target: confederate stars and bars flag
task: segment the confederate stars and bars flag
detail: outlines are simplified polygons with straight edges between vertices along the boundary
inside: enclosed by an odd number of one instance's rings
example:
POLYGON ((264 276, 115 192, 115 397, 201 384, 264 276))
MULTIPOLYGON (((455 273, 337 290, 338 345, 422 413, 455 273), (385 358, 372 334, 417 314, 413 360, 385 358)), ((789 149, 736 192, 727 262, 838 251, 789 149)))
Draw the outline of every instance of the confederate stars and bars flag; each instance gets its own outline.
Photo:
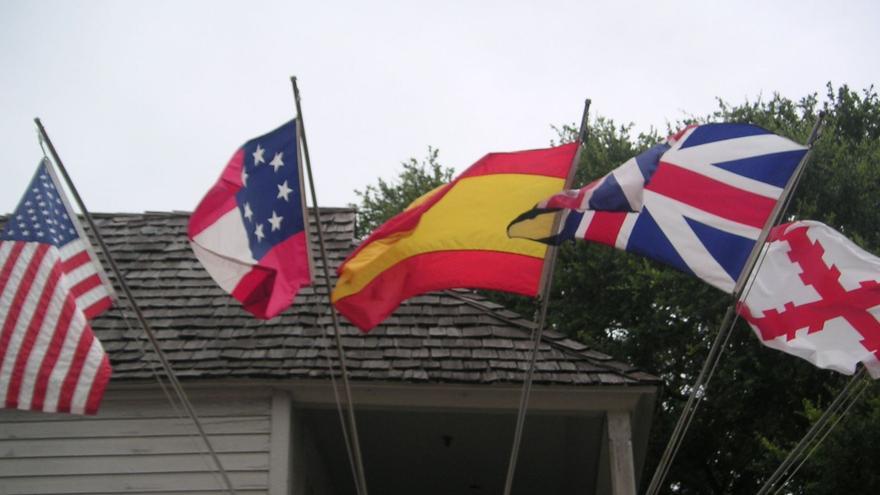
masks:
POLYGON ((311 264, 298 144, 297 120, 292 120, 274 131, 250 140, 237 150, 215 184, 208 192, 191 216, 188 227, 188 235, 194 253, 218 285, 243 304, 243 308, 260 318, 268 320, 290 306, 300 287, 311 283, 311 264))
POLYGON ((568 239, 582 239, 606 244, 660 261, 698 278, 728 293, 732 293, 755 244, 785 186, 807 151, 806 147, 751 124, 706 124, 687 127, 656 146, 633 158, 602 178, 580 189, 556 194, 514 220, 508 228, 508 235, 556 244, 568 239), (562 214, 556 231, 551 231, 555 214, 562 214))
POLYGON ((48 160, 43 159, 24 196, 13 214, 7 218, 0 236, 0 358, 0 393, 5 407, 50 412, 96 413, 111 373, 109 361, 100 343, 93 333, 89 321, 112 305, 113 292, 87 238, 63 195, 48 160))
POLYGON ((815 221, 799 221, 773 228, 765 246, 766 252, 759 269, 750 277, 744 302, 738 307, 738 311, 748 322, 764 345, 804 358, 819 367, 851 375, 860 361, 874 379, 880 377, 880 259, 863 250, 832 228, 815 221))

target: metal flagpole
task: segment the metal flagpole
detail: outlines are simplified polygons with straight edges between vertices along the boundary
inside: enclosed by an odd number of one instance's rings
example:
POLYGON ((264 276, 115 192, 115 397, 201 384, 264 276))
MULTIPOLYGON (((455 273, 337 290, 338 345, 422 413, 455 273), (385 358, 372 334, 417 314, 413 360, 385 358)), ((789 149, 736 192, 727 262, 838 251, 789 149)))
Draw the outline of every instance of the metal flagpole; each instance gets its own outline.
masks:
MULTIPOLYGON (((676 424, 647 490, 645 495, 656 495, 660 488, 679 449, 684 436, 692 421, 696 411, 723 352, 737 318, 734 303, 729 306, 695 383, 692 385, 688 400, 676 424)), ((783 216, 789 205, 793 192, 799 183, 805 166, 811 156, 812 148, 820 133, 824 119, 824 112, 819 112, 807 142, 808 150, 798 165, 776 204, 759 236, 736 285, 732 295, 735 302, 739 301, 745 291, 745 286, 753 271, 759 268, 759 257, 771 229, 783 216)))
MULTIPOLYGON (((322 333, 321 346, 323 350, 328 371, 346 452, 356 491, 360 494, 358 471, 356 467, 351 438, 345 412, 332 362, 332 356, 328 344, 329 338, 326 325, 321 324, 322 333)), ((301 206, 306 216, 306 243, 308 248, 309 270, 310 275, 316 273, 313 261, 312 250, 312 237, 309 233, 308 212, 305 195, 301 194, 301 206)), ((299 144, 301 137, 305 133, 298 105, 297 108, 298 115, 295 132, 297 154, 296 159, 299 164, 303 164, 302 148, 299 144)), ((320 221, 320 214, 316 203, 313 212, 316 227, 319 231, 319 236, 323 233, 320 221)), ((301 188, 304 192, 303 181, 303 167, 298 165, 298 174, 301 188)), ((297 93, 295 86, 293 95, 296 99, 297 93)), ((324 261, 326 265, 326 256, 323 256, 324 261)), ((328 307, 333 307, 331 302, 328 307)))
MULTIPOLYGON (((547 257, 541 279, 541 288, 539 294, 541 305, 537 320, 537 325, 534 332, 529 367, 524 382, 519 405, 515 429, 503 495, 510 495, 517 463, 531 387, 537 355, 546 321, 554 270, 557 257, 558 247, 550 245, 548 249, 547 257)), ((586 98, 579 132, 577 138, 579 145, 568 174, 563 189, 570 188, 578 165, 587 135, 588 121, 588 114, 591 100, 586 98)), ((553 227, 551 233, 555 232, 559 224, 561 215, 557 214, 554 219, 553 227)))
MULTIPOLYGON (((816 436, 822 435, 819 441, 820 443, 836 424, 827 425, 842 407, 847 406, 846 412, 866 387, 858 388, 854 386, 864 384, 863 378, 865 374, 865 369, 862 365, 848 382, 822 415, 812 426, 799 442, 789 453, 777 469, 766 481, 757 494, 762 495, 768 494, 803 453, 806 449, 810 448, 816 436)), ((789 478, 797 471, 790 473, 789 478)), ((818 442, 812 448, 818 447, 818 442)), ((780 489, 786 484, 780 484, 780 489)))
POLYGON ((839 409, 843 409, 831 425, 823 425, 823 431, 818 438, 812 445, 810 449, 801 459, 781 483, 773 495, 781 495, 781 493, 807 460, 813 455, 822 443, 832 431, 845 417, 854 405, 858 402, 862 395, 871 385, 871 380, 859 383, 857 388, 852 389, 844 399, 847 403, 841 405, 839 409))
POLYGON ((112 270, 130 305, 154 349, 161 364, 181 402, 195 425, 227 487, 230 494, 235 495, 235 489, 227 473, 223 467, 191 403, 176 376, 170 363, 162 350, 154 333, 146 320, 127 283, 116 263, 101 234, 66 170, 57 152, 39 118, 34 118, 35 122, 38 128, 41 140, 46 143, 54 161, 102 250, 112 270))
POLYGON ((327 294, 334 330, 336 347, 339 358, 344 391, 348 405, 348 417, 354 451, 358 490, 360 495, 367 495, 367 489, 352 397, 344 351, 341 340, 339 320, 336 309, 331 300, 330 277, 322 227, 318 215, 318 204, 311 166, 299 93, 296 76, 292 76, 291 80, 293 88, 296 107, 300 128, 306 167, 311 197, 317 220, 316 224, 323 265, 323 272, 327 287, 327 294))

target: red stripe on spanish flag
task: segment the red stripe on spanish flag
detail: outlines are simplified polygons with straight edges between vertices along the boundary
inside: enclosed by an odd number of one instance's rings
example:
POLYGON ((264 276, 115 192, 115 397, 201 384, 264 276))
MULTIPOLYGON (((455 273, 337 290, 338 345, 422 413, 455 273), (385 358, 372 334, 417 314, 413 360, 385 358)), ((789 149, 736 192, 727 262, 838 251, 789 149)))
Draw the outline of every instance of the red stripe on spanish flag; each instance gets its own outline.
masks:
POLYGON ((395 310, 404 299, 430 291, 461 287, 497 290, 532 296, 537 295, 546 251, 546 245, 526 240, 508 238, 506 229, 511 220, 543 198, 563 188, 578 145, 573 143, 553 148, 509 153, 493 153, 485 156, 449 184, 438 188, 415 201, 403 212, 376 229, 338 269, 339 278, 331 298, 339 311, 364 332, 376 326, 395 310))

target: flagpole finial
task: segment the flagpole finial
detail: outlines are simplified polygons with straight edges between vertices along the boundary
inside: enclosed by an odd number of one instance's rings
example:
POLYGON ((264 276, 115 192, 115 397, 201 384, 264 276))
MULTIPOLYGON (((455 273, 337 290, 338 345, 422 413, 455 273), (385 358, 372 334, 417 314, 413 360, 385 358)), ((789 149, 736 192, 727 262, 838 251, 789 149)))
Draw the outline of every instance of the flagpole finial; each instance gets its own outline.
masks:
MULTIPOLYGON (((39 117, 34 117, 34 121, 37 127, 37 133, 39 142, 41 146, 41 148, 44 143, 44 137, 45 131, 43 127, 42 123, 39 117)), ((45 154, 45 149, 44 151, 44 156, 45 154)))
POLYGON ((42 130, 42 126, 39 118, 35 116, 34 121, 37 125, 36 132, 37 136, 39 145, 43 154, 44 160, 48 160, 48 155, 46 150, 44 138, 44 134, 42 130))
POLYGON ((578 142, 582 145, 586 142, 588 130, 588 125, 589 109, 591 105, 591 99, 587 97, 584 101, 584 108, 580 125, 578 136, 578 142))
POLYGON ((806 146, 812 148, 815 143, 820 137, 825 125, 825 117, 827 116, 827 112, 824 110, 820 110, 817 115, 816 120, 807 141, 806 146))

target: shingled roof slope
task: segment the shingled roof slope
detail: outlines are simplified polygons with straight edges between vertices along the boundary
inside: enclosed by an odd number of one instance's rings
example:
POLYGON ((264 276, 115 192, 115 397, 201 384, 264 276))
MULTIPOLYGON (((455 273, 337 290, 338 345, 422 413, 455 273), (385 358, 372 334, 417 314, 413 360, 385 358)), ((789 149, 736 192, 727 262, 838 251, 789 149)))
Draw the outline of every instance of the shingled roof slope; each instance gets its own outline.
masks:
MULTIPOLYGON (((270 321, 255 320, 216 285, 194 257, 186 238, 187 212, 149 213, 139 214, 95 214, 95 222, 180 378, 327 378, 327 356, 336 363, 334 343, 322 335, 333 333, 320 259, 316 260, 315 286, 301 290, 292 308, 270 321)), ((521 382, 528 365, 533 323, 471 291, 455 290, 427 294, 407 301, 381 325, 365 335, 342 318, 342 340, 351 377, 356 380, 470 383, 521 382)), ((659 380, 555 332, 547 331, 541 344, 534 378, 537 383, 564 385, 599 384, 655 384, 659 380)), ((157 362, 130 310, 121 302, 92 323, 111 359, 115 381, 151 378, 157 362)), ((332 272, 353 248, 355 213, 351 208, 321 208, 321 218, 332 272)), ((318 239, 312 224, 312 240, 318 239)))

